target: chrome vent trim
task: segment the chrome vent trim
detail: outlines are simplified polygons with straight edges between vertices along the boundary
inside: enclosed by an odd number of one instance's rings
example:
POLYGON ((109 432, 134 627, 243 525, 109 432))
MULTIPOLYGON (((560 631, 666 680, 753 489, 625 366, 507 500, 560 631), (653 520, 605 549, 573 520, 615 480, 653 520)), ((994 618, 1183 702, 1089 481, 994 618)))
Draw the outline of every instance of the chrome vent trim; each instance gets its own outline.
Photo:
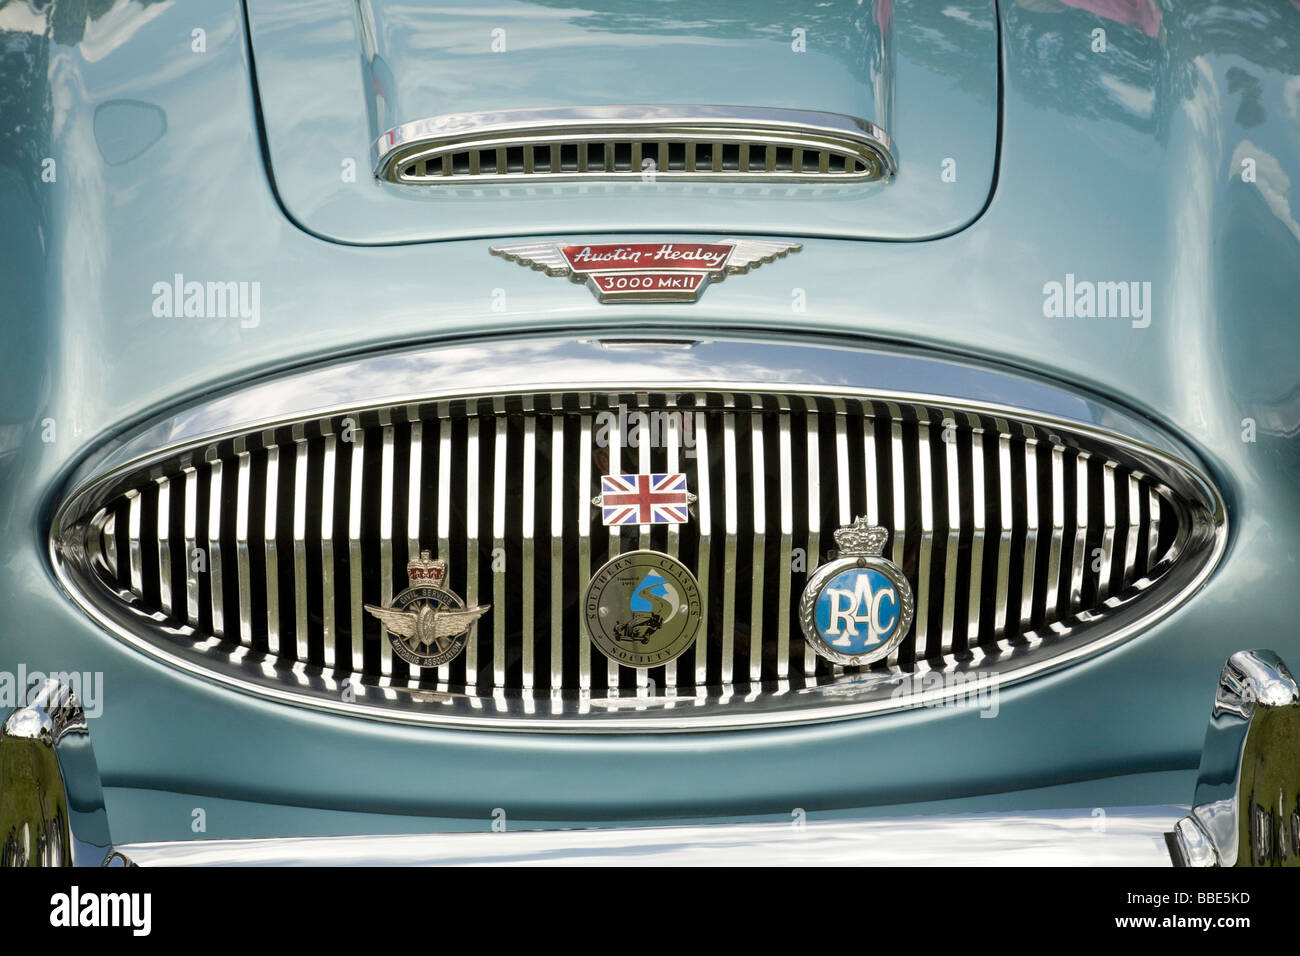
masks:
POLYGON ((373 146, 375 176, 394 183, 428 185, 609 180, 653 180, 857 183, 889 178, 897 170, 889 136, 871 121, 833 113, 793 110, 703 106, 592 106, 586 107, 528 109, 437 116, 406 123, 386 131, 373 146))
POLYGON ((570 340, 425 349, 374 356, 257 385, 154 423, 83 467, 52 528, 55 567, 74 598, 118 637, 185 670, 281 700, 367 717, 442 725, 545 731, 692 730, 827 720, 916 706, 918 695, 895 694, 908 675, 964 675, 963 693, 1024 678, 1101 652, 1175 607, 1210 574, 1227 528, 1219 496, 1170 439, 1141 421, 1013 376, 899 354, 750 342, 640 344, 626 351, 570 340), (791 615, 807 575, 824 557, 831 530, 859 513, 895 530, 885 552, 902 566, 918 592, 917 624, 894 658, 871 669, 835 667, 807 650, 791 615), (614 667, 581 636, 576 600, 588 576, 613 551, 647 546, 679 555, 696 573, 709 610, 695 647, 668 666, 646 671, 614 667), (450 558, 452 586, 469 601, 493 603, 460 660, 414 675, 389 653, 377 623, 360 609, 405 586, 401 571, 413 546, 450 558), (699 498, 696 519, 681 528, 606 529, 586 506, 595 481, 620 465, 641 470, 684 469, 699 498), (596 415, 622 403, 631 411, 684 410, 699 422, 693 457, 672 440, 654 447, 598 446, 596 415), (998 394, 1094 416, 1100 423, 1011 410, 987 399, 998 394), (447 386, 440 394, 411 395, 392 384, 426 378, 435 370, 447 386), (889 383, 921 380, 950 387, 947 398, 890 390, 889 383), (518 388, 494 393, 502 366, 517 369, 518 388), (207 567, 194 570, 193 548, 207 544, 207 567), (560 367, 591 385, 553 381, 560 367), (515 475, 535 493, 511 495, 515 475), (506 570, 494 571, 493 550, 500 548, 506 570), (311 407, 337 391, 340 405, 311 407), (1099 547, 1102 572, 1088 570, 1099 547))

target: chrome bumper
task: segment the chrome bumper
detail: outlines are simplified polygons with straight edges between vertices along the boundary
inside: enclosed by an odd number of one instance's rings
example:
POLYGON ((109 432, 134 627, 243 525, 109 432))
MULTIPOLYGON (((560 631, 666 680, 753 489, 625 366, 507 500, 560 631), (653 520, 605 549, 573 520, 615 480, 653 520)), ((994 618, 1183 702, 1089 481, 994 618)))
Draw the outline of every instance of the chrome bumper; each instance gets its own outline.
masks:
POLYGON ((828 822, 699 825, 695 826, 284 839, 203 841, 123 845, 117 849, 137 865, 232 865, 344 866, 403 865, 619 866, 940 865, 1048 865, 1171 866, 1166 836, 1187 809, 1174 807, 1150 807, 1103 812, 1092 810, 952 815, 828 822))
POLYGON ((0 828, 4 865, 506 865, 1194 865, 1300 865, 1300 688, 1276 653, 1262 650, 1235 653, 1223 667, 1206 737, 1193 808, 1155 807, 937 816, 825 822, 724 824, 671 827, 208 841, 111 845, 99 776, 81 707, 68 690, 51 681, 7 719, 0 734, 0 828))

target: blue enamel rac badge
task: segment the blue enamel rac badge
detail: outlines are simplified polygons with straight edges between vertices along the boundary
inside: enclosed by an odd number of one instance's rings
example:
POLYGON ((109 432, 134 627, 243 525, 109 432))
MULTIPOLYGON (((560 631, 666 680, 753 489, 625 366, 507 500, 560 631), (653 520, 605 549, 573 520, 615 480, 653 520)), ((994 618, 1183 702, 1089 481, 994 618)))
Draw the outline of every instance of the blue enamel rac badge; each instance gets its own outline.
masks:
POLYGON ((865 517, 860 517, 851 525, 841 527, 834 535, 840 556, 814 569, 804 589, 798 610, 804 637, 818 654, 839 664, 864 665, 883 659, 906 637, 915 614, 912 590, 901 568, 881 555, 889 533, 883 527, 869 525, 865 517))

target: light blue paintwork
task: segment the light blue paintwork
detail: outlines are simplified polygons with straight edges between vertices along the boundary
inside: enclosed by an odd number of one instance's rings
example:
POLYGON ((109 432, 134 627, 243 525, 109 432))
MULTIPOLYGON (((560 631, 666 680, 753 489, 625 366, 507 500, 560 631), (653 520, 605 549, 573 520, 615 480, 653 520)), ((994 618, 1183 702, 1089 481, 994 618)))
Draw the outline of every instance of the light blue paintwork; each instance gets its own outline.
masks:
MULTIPOLYGON (((718 234, 720 227, 802 240, 800 254, 711 289, 698 304, 605 308, 579 287, 490 258, 483 238, 354 247, 308 233, 281 208, 265 167, 241 4, 233 0, 184 2, 0 2, 0 510, 0 669, 103 671, 105 709, 91 724, 99 766, 128 840, 195 838, 188 809, 207 799, 227 817, 209 827, 222 836, 319 831, 320 810, 374 815, 347 819, 375 831, 411 828, 392 814, 488 828, 493 807, 532 823, 721 818, 947 801, 962 810, 979 794, 1002 794, 1003 806, 1043 806, 1040 787, 1081 781, 1077 799, 1098 803, 1187 802, 1196 764, 1214 682, 1229 652, 1261 645, 1300 661, 1300 589, 1296 589, 1300 458, 1300 195, 1300 10, 1281 0, 1164 3, 1154 33, 1088 12, 1085 1, 1001 3, 1001 139, 991 201, 963 215, 990 158, 957 150, 955 197, 915 211, 921 242, 852 241, 840 210, 815 227, 788 201, 701 199, 680 215, 614 193, 577 200, 549 191, 484 211, 484 201, 410 203, 431 214, 388 224, 354 209, 344 190, 288 203, 320 233, 362 239, 465 236, 632 231, 718 234), (535 329, 634 330, 650 327, 849 334, 1042 373, 1127 406, 1181 436, 1205 463, 1227 501, 1231 537, 1219 568, 1196 597, 1142 636, 1088 663, 1003 691, 996 720, 971 709, 926 710, 802 728, 737 733, 583 738, 420 729, 328 716, 255 699, 168 671, 103 634, 57 589, 46 552, 47 527, 63 481, 78 461, 133 423, 213 390, 310 361, 389 345, 535 329), (1043 317, 1043 285, 1066 277, 1152 282, 1151 324, 1043 317), (152 286, 178 273, 197 280, 261 281, 260 322, 154 318, 152 286), (1096 28, 1106 30, 1108 53, 1090 52, 1096 28), (192 52, 192 30, 206 30, 206 53, 192 52), (42 181, 43 159, 55 160, 57 180, 42 181)), ((761 34, 708 4, 627 2, 596 18, 622 36, 635 31, 682 90, 701 52, 688 38, 761 34)), ((971 98, 973 143, 988 129, 990 48, 976 44, 968 59, 949 56, 973 4, 893 3, 895 45, 935 6, 953 24, 911 37, 913 70, 924 72, 923 42, 952 67, 945 85, 971 98)), ((893 118, 901 162, 897 181, 874 190, 886 210, 891 189, 933 193, 941 170, 912 144, 942 144, 941 104, 915 95, 899 74, 893 118)), ((314 99, 300 105, 311 143, 346 141, 359 162, 358 194, 368 191, 363 144, 314 99)), ((589 31, 591 15, 567 6, 512 3, 510 17, 589 31)), ((624 100, 648 99, 615 62, 600 61, 598 80, 624 100)), ((808 46, 827 70, 846 40, 809 31, 808 46)), ((782 43, 801 15, 773 3, 766 35, 782 43)), ((516 72, 522 89, 545 88, 544 57, 516 72)), ((276 42, 337 43, 306 22, 276 42)), ((882 235, 902 235, 905 209, 883 214, 882 235)), ((854 229, 874 229, 870 202, 853 211, 854 229)), ((318 159, 331 178, 341 160, 331 145, 318 159)), ((815 108, 831 108, 840 92, 817 89, 815 108)))
POLYGON ((997 138, 997 30, 991 0, 962 0, 945 5, 915 3, 900 27, 888 5, 842 0, 797 8, 777 2, 718 4, 669 2, 605 4, 606 14, 552 3, 519 2, 431 13, 387 0, 311 2, 260 1, 249 4, 253 51, 276 189, 290 216, 313 234, 356 243, 573 232, 680 232, 684 227, 709 231, 910 239, 944 235, 972 221, 987 203, 993 177, 997 138), (845 114, 876 122, 894 138, 901 161, 934 172, 946 158, 962 158, 955 183, 933 175, 900 177, 892 183, 795 189, 744 184, 618 183, 414 190, 361 175, 356 183, 343 182, 339 164, 350 156, 365 170, 370 155, 357 149, 398 124, 436 115, 519 108, 575 105, 682 104, 808 109, 845 114))

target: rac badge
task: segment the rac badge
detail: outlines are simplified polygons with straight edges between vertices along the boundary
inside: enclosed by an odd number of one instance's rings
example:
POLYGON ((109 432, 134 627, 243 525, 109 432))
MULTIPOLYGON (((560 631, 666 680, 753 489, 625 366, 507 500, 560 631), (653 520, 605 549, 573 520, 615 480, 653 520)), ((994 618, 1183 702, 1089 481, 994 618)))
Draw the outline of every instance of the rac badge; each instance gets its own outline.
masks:
POLYGON ((710 242, 647 242, 588 244, 533 242, 489 247, 492 254, 548 274, 586 284, 601 303, 696 302, 708 283, 722 281, 727 275, 737 275, 801 249, 799 242, 731 238, 710 242))
POLYGON ((818 567, 810 576, 799 603, 799 618, 805 638, 817 653, 834 662, 847 665, 865 665, 884 658, 902 642, 911 625, 915 609, 912 590, 900 567, 881 555, 888 535, 886 528, 869 525, 866 517, 858 517, 855 522, 834 532, 839 557, 818 567))
POLYGON ((611 660, 628 667, 647 668, 664 664, 676 658, 692 645, 703 616, 698 583, 687 567, 674 557, 650 550, 638 550, 615 556, 595 572, 586 588, 582 608, 586 629, 593 643, 611 660))
POLYGON ((474 623, 491 608, 489 604, 466 608, 460 597, 445 588, 447 566, 445 561, 432 559, 429 551, 423 549, 417 559, 412 559, 407 566, 409 586, 394 597, 389 608, 366 604, 365 609, 382 622, 388 633, 388 639, 395 654, 413 666, 436 667, 453 660, 463 649, 474 623))

